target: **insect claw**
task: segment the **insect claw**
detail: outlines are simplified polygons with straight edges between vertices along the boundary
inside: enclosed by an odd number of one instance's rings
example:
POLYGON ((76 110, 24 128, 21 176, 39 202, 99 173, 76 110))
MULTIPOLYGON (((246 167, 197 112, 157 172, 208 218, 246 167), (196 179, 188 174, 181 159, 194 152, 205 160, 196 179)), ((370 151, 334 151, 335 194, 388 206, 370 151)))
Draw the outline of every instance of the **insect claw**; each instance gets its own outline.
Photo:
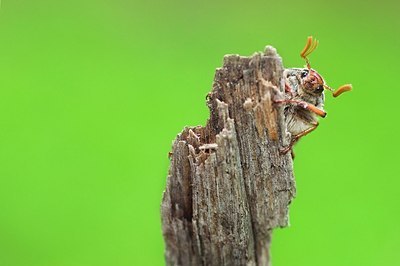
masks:
POLYGON ((279 149, 280 153, 283 155, 287 154, 288 152, 292 150, 293 145, 291 144, 290 144, 287 146, 279 149))
POLYGON ((352 89, 352 85, 350 84, 346 84, 341 86, 337 89, 337 90, 333 92, 333 96, 336 97, 337 97, 343 93, 344 92, 353 90, 352 89))

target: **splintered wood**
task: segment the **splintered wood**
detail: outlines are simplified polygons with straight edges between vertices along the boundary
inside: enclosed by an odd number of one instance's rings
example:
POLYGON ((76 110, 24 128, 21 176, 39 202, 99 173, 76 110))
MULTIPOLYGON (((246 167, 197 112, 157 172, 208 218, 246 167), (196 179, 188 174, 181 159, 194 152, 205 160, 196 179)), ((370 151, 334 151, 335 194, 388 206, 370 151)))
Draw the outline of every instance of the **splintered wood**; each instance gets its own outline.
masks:
POLYGON ((284 86, 282 76, 283 70, 282 61, 274 48, 267 46, 264 53, 257 53, 250 57, 231 55, 224 56, 224 66, 216 70, 212 91, 208 94, 207 103, 210 109, 210 117, 205 127, 187 127, 177 137, 172 146, 171 163, 161 207, 163 233, 166 247, 165 256, 167 265, 270 265, 269 251, 272 228, 288 226, 288 207, 295 194, 295 184, 290 154, 282 155, 279 149, 288 144, 282 106, 272 104, 273 100, 282 98, 284 86))

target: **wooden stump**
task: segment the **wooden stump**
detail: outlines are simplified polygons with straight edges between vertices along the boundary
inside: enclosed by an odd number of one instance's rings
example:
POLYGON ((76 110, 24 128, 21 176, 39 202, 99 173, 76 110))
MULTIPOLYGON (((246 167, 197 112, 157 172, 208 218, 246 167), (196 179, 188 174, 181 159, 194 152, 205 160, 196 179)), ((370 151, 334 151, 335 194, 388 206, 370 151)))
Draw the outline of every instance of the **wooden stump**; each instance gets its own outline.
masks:
POLYGON ((284 227, 288 225, 288 206, 295 194, 295 184, 290 154, 282 155, 279 150, 288 143, 282 107, 273 103, 272 99, 282 99, 284 90, 282 61, 274 48, 267 46, 264 53, 256 53, 250 57, 231 55, 225 56, 223 67, 216 70, 212 91, 207 95, 207 103, 210 109, 210 117, 205 127, 187 127, 177 137, 173 144, 171 155, 171 163, 161 208, 163 233, 166 245, 165 256, 167 265, 270 265, 269 251, 272 229, 276 227, 284 227))

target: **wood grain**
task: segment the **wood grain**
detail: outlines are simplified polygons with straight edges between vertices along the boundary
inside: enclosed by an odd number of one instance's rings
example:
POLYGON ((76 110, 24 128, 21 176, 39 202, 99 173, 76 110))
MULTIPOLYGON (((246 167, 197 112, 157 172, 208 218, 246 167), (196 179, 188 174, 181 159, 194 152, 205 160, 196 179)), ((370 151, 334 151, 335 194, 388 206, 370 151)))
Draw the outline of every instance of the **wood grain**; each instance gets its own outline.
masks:
POLYGON ((273 103, 273 99, 283 99, 283 70, 282 61, 274 48, 267 46, 263 53, 259 52, 250 57, 228 55, 224 57, 223 67, 217 69, 212 90, 207 97, 207 104, 210 110, 210 117, 205 127, 187 127, 177 137, 173 144, 170 158, 171 162, 161 208, 162 228, 166 247, 165 256, 167 265, 270 265, 269 250, 273 228, 288 226, 288 207, 295 194, 295 182, 290 154, 282 155, 279 149, 288 144, 282 107, 273 103))

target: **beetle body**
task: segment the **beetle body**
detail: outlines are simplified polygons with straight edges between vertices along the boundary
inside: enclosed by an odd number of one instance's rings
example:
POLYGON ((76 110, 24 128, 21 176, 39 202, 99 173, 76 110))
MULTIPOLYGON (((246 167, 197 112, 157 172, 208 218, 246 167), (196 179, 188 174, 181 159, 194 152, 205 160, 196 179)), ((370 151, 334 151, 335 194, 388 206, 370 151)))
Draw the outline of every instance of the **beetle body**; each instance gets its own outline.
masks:
MULTIPOLYGON (((285 69, 284 75, 286 82, 292 90, 289 94, 286 95, 288 99, 313 105, 322 111, 324 110, 324 89, 320 90, 319 88, 313 89, 307 89, 304 85, 304 75, 309 71, 306 69, 295 68, 291 69, 285 69)), ((288 130, 291 135, 295 136, 313 127, 318 123, 318 114, 307 109, 301 104, 289 104, 285 106, 284 111, 288 130)))
POLYGON ((287 129, 290 136, 290 144, 282 149, 282 152, 285 153, 292 150, 293 145, 302 137, 316 129, 318 125, 318 118, 327 116, 324 110, 324 90, 326 89, 332 91, 335 98, 342 93, 352 89, 351 85, 347 84, 340 87, 335 91, 327 85, 321 75, 315 70, 311 68, 307 56, 317 47, 318 42, 309 37, 305 47, 300 55, 306 60, 306 68, 290 68, 285 70, 283 74, 285 81, 285 99, 276 101, 274 102, 284 104, 284 112, 287 129))

